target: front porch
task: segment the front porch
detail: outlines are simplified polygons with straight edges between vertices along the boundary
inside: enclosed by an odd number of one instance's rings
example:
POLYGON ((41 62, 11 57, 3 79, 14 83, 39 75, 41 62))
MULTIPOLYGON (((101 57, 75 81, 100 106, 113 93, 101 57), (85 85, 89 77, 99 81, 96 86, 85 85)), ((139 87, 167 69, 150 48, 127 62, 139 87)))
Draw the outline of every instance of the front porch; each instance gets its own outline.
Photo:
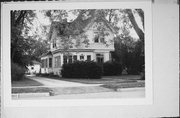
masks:
POLYGON ((41 58, 42 65, 41 68, 41 73, 53 73, 55 75, 61 75, 60 71, 61 71, 63 64, 70 63, 72 63, 76 61, 94 61, 100 63, 107 62, 105 61, 110 61, 112 56, 111 55, 110 51, 92 50, 94 51, 90 51, 72 52, 65 53, 58 51, 60 52, 49 53, 49 54, 42 57, 41 58))

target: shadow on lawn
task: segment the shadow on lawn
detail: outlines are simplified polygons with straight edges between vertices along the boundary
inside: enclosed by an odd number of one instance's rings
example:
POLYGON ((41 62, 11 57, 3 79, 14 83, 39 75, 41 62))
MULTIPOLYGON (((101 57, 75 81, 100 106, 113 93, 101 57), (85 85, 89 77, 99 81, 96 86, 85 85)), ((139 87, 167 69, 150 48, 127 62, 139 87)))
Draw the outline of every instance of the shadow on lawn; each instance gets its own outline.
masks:
POLYGON ((136 81, 140 80, 140 75, 123 75, 119 76, 104 76, 100 79, 87 79, 81 78, 83 79, 79 78, 56 78, 54 79, 64 80, 62 81, 76 82, 86 84, 112 84, 123 83, 127 83, 138 82, 136 81))
POLYGON ((35 86, 41 86, 44 85, 39 82, 35 80, 29 79, 31 77, 24 77, 22 80, 18 81, 12 81, 12 87, 22 87, 35 86))

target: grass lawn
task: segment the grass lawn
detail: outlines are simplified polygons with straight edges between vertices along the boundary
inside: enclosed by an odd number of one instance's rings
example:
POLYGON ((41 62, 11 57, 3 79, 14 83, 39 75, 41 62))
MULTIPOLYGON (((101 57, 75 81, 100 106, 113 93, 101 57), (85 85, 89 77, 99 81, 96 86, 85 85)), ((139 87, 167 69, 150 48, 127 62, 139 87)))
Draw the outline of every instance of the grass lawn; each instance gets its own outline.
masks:
POLYGON ((34 86, 40 86, 44 85, 34 80, 30 79, 27 77, 23 78, 22 80, 18 81, 13 81, 12 83, 12 87, 21 87, 34 86))
POLYGON ((32 88, 12 88, 12 93, 42 93, 51 91, 52 89, 45 87, 34 87, 32 88))
POLYGON ((108 84, 112 83, 111 84, 123 83, 138 82, 136 81, 140 80, 140 75, 122 75, 118 76, 104 76, 100 79, 86 79, 82 78, 84 79, 69 78, 59 78, 60 80, 74 82, 82 83, 87 84, 108 84))
POLYGON ((62 87, 52 88, 52 89, 54 93, 54 95, 58 95, 71 94, 79 94, 88 93, 92 93, 107 92, 115 91, 113 89, 97 86, 91 86, 89 87, 64 87, 66 88, 62 87))
POLYGON ((131 82, 127 83, 118 83, 112 84, 112 83, 101 85, 101 87, 109 88, 115 90, 119 88, 134 88, 141 87, 145 87, 145 83, 143 82, 131 82))

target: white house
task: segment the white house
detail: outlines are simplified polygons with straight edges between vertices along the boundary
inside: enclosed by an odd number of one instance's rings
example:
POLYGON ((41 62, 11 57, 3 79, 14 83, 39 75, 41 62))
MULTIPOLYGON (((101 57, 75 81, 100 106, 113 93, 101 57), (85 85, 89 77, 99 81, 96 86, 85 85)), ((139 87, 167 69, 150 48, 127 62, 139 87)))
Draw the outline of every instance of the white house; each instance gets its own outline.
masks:
POLYGON ((41 63, 37 61, 32 61, 32 64, 27 66, 28 70, 27 73, 32 74, 39 73, 41 68, 41 63))
POLYGON ((89 10, 91 11, 85 13, 81 12, 76 19, 72 22, 67 22, 67 19, 62 22, 52 22, 50 29, 49 38, 50 42, 50 48, 49 52, 41 56, 42 63, 41 72, 42 73, 52 73, 60 75, 60 71, 62 67, 63 64, 67 63, 71 63, 77 60, 83 60, 81 61, 89 60, 87 61, 93 60, 100 63, 108 61, 112 60, 111 59, 111 52, 114 51, 114 40, 115 32, 111 25, 109 23, 102 14, 100 10, 89 10))

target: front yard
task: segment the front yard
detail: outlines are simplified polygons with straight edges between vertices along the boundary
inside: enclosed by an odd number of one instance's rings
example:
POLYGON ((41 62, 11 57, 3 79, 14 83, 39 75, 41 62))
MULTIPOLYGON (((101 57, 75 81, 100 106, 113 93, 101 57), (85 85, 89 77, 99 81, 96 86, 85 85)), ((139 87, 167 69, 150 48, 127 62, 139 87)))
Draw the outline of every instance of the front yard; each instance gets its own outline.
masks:
POLYGON ((68 81, 73 82, 75 82, 87 84, 111 84, 124 83, 128 83, 133 82, 142 81, 144 80, 140 80, 140 76, 138 75, 122 75, 120 76, 104 76, 100 79, 83 79, 85 78, 81 79, 77 79, 73 78, 74 79, 66 78, 60 78, 60 80, 68 81))
POLYGON ((13 81, 12 83, 12 87, 23 87, 36 86, 42 86, 43 84, 32 79, 29 78, 31 77, 26 77, 24 78, 20 81, 13 81))
POLYGON ((117 91, 117 89, 126 88, 132 88, 143 87, 146 85, 145 84, 144 80, 140 80, 140 76, 138 75, 123 75, 119 76, 105 76, 100 79, 78 79, 60 78, 56 78, 50 77, 52 78, 38 77, 30 77, 21 81, 16 81, 12 82, 12 92, 13 94, 22 93, 41 93, 48 92, 46 93, 53 92, 53 95, 73 94, 91 93, 108 92, 117 91), (65 84, 69 84, 66 88, 65 84), (48 86, 51 85, 54 84, 54 86, 48 86))

